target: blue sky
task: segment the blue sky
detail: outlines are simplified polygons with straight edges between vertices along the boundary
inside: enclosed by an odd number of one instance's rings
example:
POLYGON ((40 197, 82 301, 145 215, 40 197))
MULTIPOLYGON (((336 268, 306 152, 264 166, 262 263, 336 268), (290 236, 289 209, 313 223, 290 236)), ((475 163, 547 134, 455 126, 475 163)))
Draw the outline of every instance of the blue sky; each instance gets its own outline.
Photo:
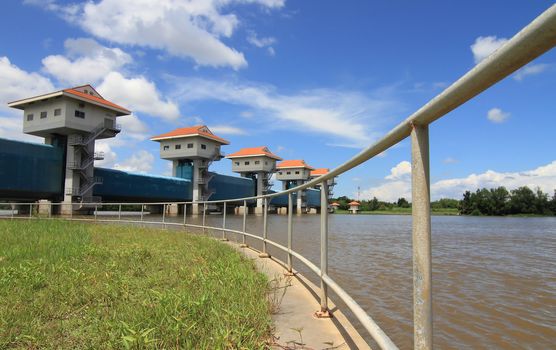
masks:
MULTIPOLYGON (((463 2, 427 1, 339 1, 235 0, 177 1, 98 0, 87 2, 12 0, 0 4, 0 137, 41 141, 21 134, 21 112, 5 107, 7 101, 90 82, 107 98, 134 111, 133 116, 121 118, 124 130, 117 138, 98 144, 108 157, 98 165, 157 174, 169 174, 169 163, 158 158, 158 144, 147 139, 151 136, 185 125, 206 124, 218 135, 232 141, 223 151, 229 154, 243 147, 266 145, 285 159, 305 159, 311 166, 333 168, 367 146, 449 85, 546 9, 552 1, 469 1, 463 2)), ((553 50, 431 126, 431 176, 433 198, 448 196, 459 198, 463 190, 502 185, 512 188, 523 185, 538 186, 551 193, 556 186, 556 165, 554 127, 556 104, 556 54, 553 50)), ((387 201, 409 195, 410 148, 407 140, 383 155, 341 176, 335 193, 356 197, 360 187, 361 198, 376 196, 387 201)), ((229 159, 214 164, 214 171, 231 175, 229 159)))

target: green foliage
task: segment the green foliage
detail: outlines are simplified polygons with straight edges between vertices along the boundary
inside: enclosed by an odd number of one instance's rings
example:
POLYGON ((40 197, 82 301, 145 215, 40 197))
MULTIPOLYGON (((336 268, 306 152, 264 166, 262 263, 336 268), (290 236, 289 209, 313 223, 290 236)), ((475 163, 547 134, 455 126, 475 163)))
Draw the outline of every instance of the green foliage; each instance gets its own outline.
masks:
POLYGON ((469 191, 465 192, 459 208, 462 215, 494 215, 498 216, 505 215, 554 215, 556 212, 553 203, 556 199, 556 190, 555 195, 550 201, 548 195, 538 188, 536 192, 525 186, 509 191, 505 187, 501 187, 490 189, 482 188, 473 193, 469 191))
POLYGON ((151 349, 172 348, 195 349, 264 349, 270 333, 270 305, 268 299, 269 283, 265 276, 257 272, 253 263, 229 247, 207 237, 190 235, 183 232, 141 228, 128 226, 81 224, 69 222, 33 220, 29 221, 0 221, 0 334, 0 349, 41 349, 45 348, 88 349, 151 349))

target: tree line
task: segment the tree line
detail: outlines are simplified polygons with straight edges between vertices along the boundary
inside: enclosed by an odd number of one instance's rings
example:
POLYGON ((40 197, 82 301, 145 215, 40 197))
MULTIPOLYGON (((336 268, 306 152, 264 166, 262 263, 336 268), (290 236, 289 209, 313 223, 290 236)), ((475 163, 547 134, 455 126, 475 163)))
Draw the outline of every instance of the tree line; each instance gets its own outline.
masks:
MULTIPOLYGON (((488 189, 486 188, 478 189, 474 192, 469 191, 465 191, 461 200, 444 198, 431 202, 431 209, 436 210, 449 209, 458 211, 460 215, 485 215, 492 216, 515 215, 556 215, 556 189, 551 197, 538 188, 534 191, 526 186, 509 191, 505 187, 501 186, 500 187, 488 189)), ((375 196, 373 199, 360 201, 360 211, 369 211, 398 210, 402 208, 411 208, 411 203, 403 197, 394 202, 379 201, 375 196)), ((349 209, 348 203, 353 200, 346 196, 342 196, 332 200, 339 203, 339 209, 345 210, 349 209)))

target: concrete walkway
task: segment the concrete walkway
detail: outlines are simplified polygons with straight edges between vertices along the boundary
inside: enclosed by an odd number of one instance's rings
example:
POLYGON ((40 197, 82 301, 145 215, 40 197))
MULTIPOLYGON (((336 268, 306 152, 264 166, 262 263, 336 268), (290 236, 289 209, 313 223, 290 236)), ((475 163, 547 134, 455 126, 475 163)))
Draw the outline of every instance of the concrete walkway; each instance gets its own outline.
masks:
POLYGON ((260 271, 266 274, 277 288, 273 298, 277 305, 277 309, 273 315, 275 343, 272 348, 279 349, 371 349, 343 314, 329 300, 329 306, 333 314, 333 318, 315 318, 314 313, 321 308, 318 297, 318 289, 315 285, 299 274, 289 277, 284 275, 285 270, 281 262, 273 258, 259 258, 258 252, 248 248, 240 248, 236 243, 228 243, 254 261, 260 271))

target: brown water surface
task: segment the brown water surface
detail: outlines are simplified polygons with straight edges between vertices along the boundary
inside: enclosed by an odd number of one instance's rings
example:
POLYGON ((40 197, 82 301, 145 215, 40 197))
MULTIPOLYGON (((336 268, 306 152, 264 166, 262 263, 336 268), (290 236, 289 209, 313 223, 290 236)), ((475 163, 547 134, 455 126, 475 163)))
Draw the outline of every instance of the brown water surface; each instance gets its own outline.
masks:
MULTIPOLYGON (((437 216, 432 219, 434 342, 436 349, 556 349, 556 218, 510 218, 437 216)), ((376 321, 401 349, 412 349, 412 297, 411 216, 330 215, 329 273, 376 321)), ((294 249, 318 265, 320 260, 320 224, 318 215, 294 216, 294 249)), ((269 238, 286 245, 286 216, 269 215, 269 238)), ((262 217, 248 216, 248 232, 255 234, 262 232, 262 217)), ((241 216, 227 215, 227 226, 240 230, 241 216)), ((209 215, 206 223, 221 227, 222 216, 209 215)), ((296 267, 315 281, 315 276, 295 260, 296 267)), ((284 261, 286 255, 271 247, 270 252, 284 261)), ((250 239, 249 244, 260 247, 259 242, 250 239)), ((361 334, 370 339, 365 330, 359 327, 361 334)))

